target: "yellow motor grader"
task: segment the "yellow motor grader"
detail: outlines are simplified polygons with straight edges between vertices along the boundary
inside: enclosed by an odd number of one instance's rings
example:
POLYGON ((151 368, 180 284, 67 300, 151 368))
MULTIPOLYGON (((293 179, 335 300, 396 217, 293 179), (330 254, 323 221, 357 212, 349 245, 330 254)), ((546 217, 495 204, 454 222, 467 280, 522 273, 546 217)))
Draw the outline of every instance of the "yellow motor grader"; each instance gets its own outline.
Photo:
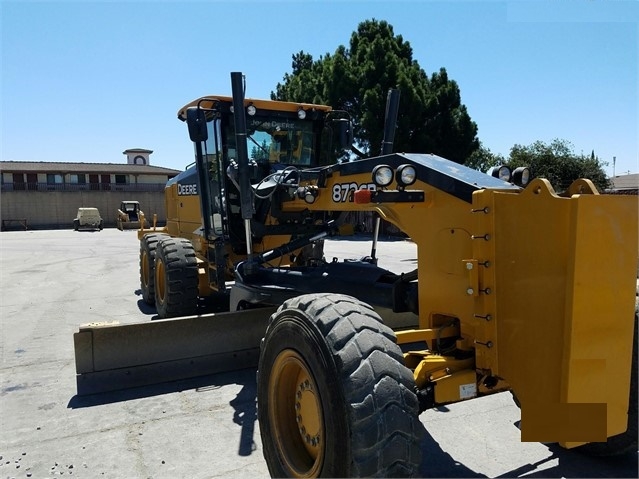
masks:
POLYGON ((397 101, 389 101, 382 156, 341 162, 335 160, 350 140, 348 115, 325 106, 245 99, 242 73, 231 73, 232 97, 212 96, 197 99, 179 110, 178 117, 186 123, 195 148, 195 165, 166 184, 167 227, 140 230, 140 273, 144 300, 155 305, 162 320, 124 325, 86 325, 75 336, 78 394, 84 394, 190 377, 257 365, 258 417, 265 459, 273 477, 320 477, 408 476, 418 471, 423 426, 418 417, 425 409, 509 390, 521 408, 521 436, 524 441, 555 442, 595 454, 613 454, 637 449, 637 342, 635 304, 638 246, 637 198, 600 194, 588 179, 579 179, 559 195, 546 179, 531 179, 526 169, 485 174, 431 154, 390 152, 397 101), (357 260, 324 260, 322 241, 338 231, 348 212, 372 212, 405 232, 417 246, 417 269, 401 275, 377 266, 375 234, 371 254, 357 260), (400 312, 416 318, 411 328, 392 322, 400 312), (206 302, 220 312, 205 313, 206 302))

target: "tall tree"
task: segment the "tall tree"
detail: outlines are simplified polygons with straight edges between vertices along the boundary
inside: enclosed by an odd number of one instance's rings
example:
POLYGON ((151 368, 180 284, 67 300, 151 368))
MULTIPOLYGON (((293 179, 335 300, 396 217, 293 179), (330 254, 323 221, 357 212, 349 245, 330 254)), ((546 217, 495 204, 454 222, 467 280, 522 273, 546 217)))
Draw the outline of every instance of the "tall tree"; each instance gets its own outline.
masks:
POLYGON ((586 178, 591 180, 601 192, 610 186, 609 180, 603 168, 607 164, 599 160, 593 151, 590 156, 577 155, 573 150, 573 145, 566 140, 555 139, 549 145, 539 140, 528 146, 514 145, 510 152, 508 164, 512 169, 521 166, 529 166, 535 177, 543 177, 549 180, 557 192, 561 192, 568 188, 573 181, 579 178, 586 178))
POLYGON ((490 168, 494 166, 506 164, 506 161, 501 154, 494 154, 490 149, 486 147, 480 141, 478 149, 473 152, 464 164, 467 166, 486 173, 490 168))
POLYGON ((476 124, 472 121, 465 106, 461 102, 460 90, 456 82, 449 79, 444 67, 429 77, 414 59, 411 45, 395 32, 389 23, 373 19, 362 22, 351 36, 348 48, 340 44, 332 55, 328 53, 314 61, 311 55, 302 51, 293 55, 292 72, 284 74, 283 83, 278 83, 270 98, 278 100, 321 103, 349 111, 353 119, 355 140, 360 148, 369 155, 378 155, 381 151, 386 100, 390 88, 400 89, 400 101, 394 147, 395 151, 434 153, 462 164, 479 147, 476 124))

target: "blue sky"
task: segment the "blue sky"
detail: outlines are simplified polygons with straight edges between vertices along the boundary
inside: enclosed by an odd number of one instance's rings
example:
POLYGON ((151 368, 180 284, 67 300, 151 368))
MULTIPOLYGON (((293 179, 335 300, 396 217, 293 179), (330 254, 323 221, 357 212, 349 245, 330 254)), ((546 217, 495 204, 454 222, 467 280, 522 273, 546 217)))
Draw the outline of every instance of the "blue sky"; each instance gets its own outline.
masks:
POLYGON ((639 172, 638 74, 639 40, 639 2, 622 0, 446 1, 247 1, 40 2, 0 0, 2 67, 1 87, 2 117, 1 157, 2 161, 72 161, 118 163, 127 161, 123 151, 131 147, 152 149, 151 164, 180 170, 193 161, 193 151, 185 125, 175 118, 179 107, 205 94, 230 94, 230 71, 246 73, 247 97, 266 98, 291 67, 291 55, 303 49, 315 59, 347 43, 360 22, 369 19, 385 20, 413 47, 413 57, 429 75, 443 66, 457 83, 471 118, 478 124, 478 138, 494 153, 506 155, 514 144, 528 145, 538 140, 549 142, 556 138, 571 141, 576 153, 590 154, 592 150, 609 165, 605 170, 612 175, 614 156, 616 175, 639 172))

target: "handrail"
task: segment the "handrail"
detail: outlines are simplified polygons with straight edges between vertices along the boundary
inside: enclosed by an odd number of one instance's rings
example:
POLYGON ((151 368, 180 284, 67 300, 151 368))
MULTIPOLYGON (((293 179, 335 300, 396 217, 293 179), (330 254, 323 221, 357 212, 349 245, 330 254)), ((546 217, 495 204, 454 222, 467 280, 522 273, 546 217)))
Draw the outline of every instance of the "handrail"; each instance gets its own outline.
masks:
POLYGON ((66 183, 58 184, 40 183, 1 183, 1 192, 22 191, 39 191, 43 192, 52 191, 81 191, 94 192, 115 191, 138 192, 154 192, 163 191, 165 187, 165 183, 145 183, 131 184, 99 183, 74 184, 66 183))

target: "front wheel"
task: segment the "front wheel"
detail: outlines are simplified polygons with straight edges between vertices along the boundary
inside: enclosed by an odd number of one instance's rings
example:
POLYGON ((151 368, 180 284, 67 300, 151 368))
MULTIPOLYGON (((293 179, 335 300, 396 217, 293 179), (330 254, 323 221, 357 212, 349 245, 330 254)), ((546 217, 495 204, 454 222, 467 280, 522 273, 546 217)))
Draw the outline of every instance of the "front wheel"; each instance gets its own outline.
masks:
POLYGON ((196 255, 193 247, 189 239, 169 237, 161 240, 157 246, 155 266, 155 304, 159 318, 165 318, 195 314, 197 310, 199 277, 196 255))
POLYGON ((413 374, 404 365, 401 351, 397 345, 393 331, 385 325, 371 307, 350 296, 331 294, 310 294, 287 300, 271 318, 262 344, 258 370, 258 416, 265 459, 272 477, 398 477, 415 475, 421 459, 419 443, 424 430, 418 418, 418 402, 414 390, 413 374))

